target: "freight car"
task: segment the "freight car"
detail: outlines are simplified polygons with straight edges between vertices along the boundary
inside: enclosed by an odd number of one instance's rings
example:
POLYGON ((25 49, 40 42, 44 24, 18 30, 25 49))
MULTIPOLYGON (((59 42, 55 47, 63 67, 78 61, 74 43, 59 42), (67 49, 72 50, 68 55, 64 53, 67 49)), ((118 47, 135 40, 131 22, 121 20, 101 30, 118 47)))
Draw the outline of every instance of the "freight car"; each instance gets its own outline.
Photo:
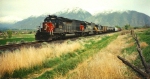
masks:
POLYGON ((83 21, 72 19, 70 19, 62 17, 58 17, 54 15, 49 15, 44 19, 44 23, 43 21, 42 26, 39 26, 39 28, 37 32, 36 31, 35 39, 39 41, 46 41, 55 39, 60 38, 60 39, 64 38, 67 34, 74 34, 76 36, 80 36, 92 34, 96 34, 109 32, 118 31, 115 28, 106 26, 98 25, 94 23, 86 22, 88 21, 83 21))

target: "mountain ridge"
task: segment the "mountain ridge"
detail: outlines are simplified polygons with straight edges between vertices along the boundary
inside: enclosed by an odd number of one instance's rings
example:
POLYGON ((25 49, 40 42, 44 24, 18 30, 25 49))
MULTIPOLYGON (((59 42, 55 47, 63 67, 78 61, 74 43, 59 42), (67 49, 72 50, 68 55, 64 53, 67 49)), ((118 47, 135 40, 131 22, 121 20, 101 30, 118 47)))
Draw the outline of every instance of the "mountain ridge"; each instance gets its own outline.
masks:
POLYGON ((63 10, 63 11, 56 12, 55 15, 60 16, 71 19, 83 20, 88 17, 92 16, 92 14, 87 11, 77 7, 76 7, 72 9, 70 9, 68 8, 63 10))
MULTIPOLYGON (((93 15, 89 12, 80 8, 76 7, 77 8, 69 9, 65 9, 61 11, 55 13, 55 15, 71 19, 82 20, 90 22, 92 22, 103 25, 112 26, 123 26, 127 24, 130 24, 132 26, 144 26, 146 24, 150 25, 150 17, 147 15, 143 13, 131 10, 119 11, 110 11, 106 12, 108 11, 98 13, 94 15, 93 15)), ((17 22, 11 26, 14 28, 17 29, 37 29, 37 28, 43 21, 46 16, 47 15, 40 15, 42 16, 38 16, 34 17, 32 16, 17 22)))
POLYGON ((150 17, 147 15, 146 14, 131 10, 127 10, 129 11, 124 11, 120 13, 121 12, 114 12, 106 14, 100 13, 94 16, 91 18, 85 20, 90 21, 92 20, 92 22, 97 23, 99 23, 97 21, 103 25, 103 24, 106 25, 110 25, 108 26, 112 25, 125 26, 123 25, 130 24, 132 26, 144 26, 146 24, 150 25, 150 17), (94 17, 96 18, 92 19, 94 17))

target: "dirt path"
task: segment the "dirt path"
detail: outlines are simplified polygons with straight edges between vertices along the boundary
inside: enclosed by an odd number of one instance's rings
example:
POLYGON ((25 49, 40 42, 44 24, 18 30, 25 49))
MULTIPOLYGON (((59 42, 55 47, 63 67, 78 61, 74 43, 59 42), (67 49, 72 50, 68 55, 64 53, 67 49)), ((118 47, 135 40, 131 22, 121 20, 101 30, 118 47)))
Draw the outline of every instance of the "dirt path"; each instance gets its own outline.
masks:
POLYGON ((65 77, 60 77, 55 79, 67 79, 65 78, 70 79, 139 79, 136 75, 125 66, 117 57, 117 55, 121 55, 121 53, 122 55, 121 50, 124 48, 128 46, 126 42, 128 40, 124 38, 128 36, 126 35, 121 35, 117 37, 117 39, 110 43, 107 47, 102 49, 102 50, 98 51, 100 52, 94 56, 90 58, 86 61, 82 63, 74 70, 69 72, 69 74, 65 77))

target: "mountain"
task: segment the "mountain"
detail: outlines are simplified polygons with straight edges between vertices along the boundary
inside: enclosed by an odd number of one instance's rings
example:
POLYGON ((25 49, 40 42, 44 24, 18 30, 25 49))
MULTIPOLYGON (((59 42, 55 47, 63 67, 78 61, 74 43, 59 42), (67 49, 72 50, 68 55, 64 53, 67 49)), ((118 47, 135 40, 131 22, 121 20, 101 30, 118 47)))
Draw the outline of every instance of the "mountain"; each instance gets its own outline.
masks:
POLYGON ((95 23, 97 23, 103 25, 113 26, 117 25, 119 26, 123 26, 127 24, 130 24, 132 26, 143 26, 147 24, 148 25, 150 25, 150 17, 147 15, 146 14, 135 11, 131 11, 130 10, 126 11, 112 11, 114 12, 110 11, 101 13, 99 13, 93 16, 86 19, 84 20, 89 21, 91 21, 95 23))
POLYGON ((29 17, 25 19, 14 24, 13 27, 16 29, 37 29, 39 27, 37 26, 41 26, 40 25, 43 21, 45 17, 45 16, 34 17, 32 16, 30 17, 29 17))
POLYGON ((13 24, 9 23, 0 23, 0 31, 8 29, 11 29, 13 24))
MULTIPOLYGON (((76 8, 69 9, 65 9, 62 11, 57 12, 53 15, 55 15, 67 18, 79 20, 83 20, 88 17, 92 16, 90 13, 82 9, 76 7, 76 8)), ((48 15, 42 15, 38 17, 34 17, 32 16, 23 20, 18 22, 13 25, 14 28, 17 29, 37 29, 40 24, 44 21, 44 18, 48 15)))
MULTIPOLYGON (((147 15, 146 14, 135 11, 128 10, 126 11, 107 11, 98 13, 94 15, 91 14, 87 11, 77 7, 75 8, 69 9, 65 9, 61 11, 55 13, 55 15, 63 17, 72 19, 88 21, 89 22, 93 22, 98 24, 110 26, 114 26, 118 25, 119 26, 123 26, 127 24, 130 24, 132 26, 140 26, 149 25, 150 27, 150 17, 147 15)), ((22 20, 23 21, 19 21, 12 25, 13 26, 8 28, 10 28, 19 29, 34 29, 36 30, 40 24, 44 21, 44 18, 48 15, 43 15, 36 17, 32 16, 22 20)), ((3 26, 4 28, 4 23, 2 26, 0 23, 0 30, 3 26)), ((6 27, 7 24, 5 24, 6 27)))
POLYGON ((72 9, 68 8, 63 10, 63 11, 58 12, 54 13, 59 16, 61 16, 72 19, 81 20, 85 20, 87 18, 92 16, 89 12, 80 8, 76 7, 74 8, 70 8, 72 9))

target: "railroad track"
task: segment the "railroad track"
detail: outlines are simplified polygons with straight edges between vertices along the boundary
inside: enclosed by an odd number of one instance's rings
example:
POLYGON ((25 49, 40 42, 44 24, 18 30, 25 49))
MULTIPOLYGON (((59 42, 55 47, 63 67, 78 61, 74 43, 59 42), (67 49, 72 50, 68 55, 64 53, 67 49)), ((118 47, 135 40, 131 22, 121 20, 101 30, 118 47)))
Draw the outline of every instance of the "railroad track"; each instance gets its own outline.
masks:
MULTIPOLYGON (((24 43, 16 44, 8 45, 0 46, 0 51, 13 51, 22 47, 27 47, 25 48, 32 46, 37 48, 40 47, 43 42, 46 42, 44 41, 38 41, 34 42, 24 43)), ((48 43, 61 43, 68 39, 75 40, 79 38, 80 37, 82 36, 77 37, 79 36, 69 36, 65 37, 65 38, 60 40, 58 39, 53 40, 49 41, 45 41, 48 43)), ((92 36, 95 34, 91 34, 87 36, 83 36, 86 37, 92 36)), ((103 34, 97 34, 100 35, 105 35, 103 34)), ((107 34, 109 33, 104 33, 107 34)))
POLYGON ((61 43, 65 40, 68 39, 77 38, 74 36, 69 36, 61 40, 57 39, 49 41, 39 41, 26 43, 14 44, 8 45, 0 46, 0 51, 13 51, 22 47, 26 47, 27 48, 31 46, 34 47, 38 48, 39 47, 40 47, 43 42, 52 43, 52 42, 57 43, 61 43))
POLYGON ((8 51, 6 50, 12 51, 18 49, 20 49, 18 48, 25 46, 23 47, 32 46, 40 43, 42 43, 37 41, 35 42, 23 43, 18 44, 14 44, 8 45, 0 46, 0 51, 8 51))

